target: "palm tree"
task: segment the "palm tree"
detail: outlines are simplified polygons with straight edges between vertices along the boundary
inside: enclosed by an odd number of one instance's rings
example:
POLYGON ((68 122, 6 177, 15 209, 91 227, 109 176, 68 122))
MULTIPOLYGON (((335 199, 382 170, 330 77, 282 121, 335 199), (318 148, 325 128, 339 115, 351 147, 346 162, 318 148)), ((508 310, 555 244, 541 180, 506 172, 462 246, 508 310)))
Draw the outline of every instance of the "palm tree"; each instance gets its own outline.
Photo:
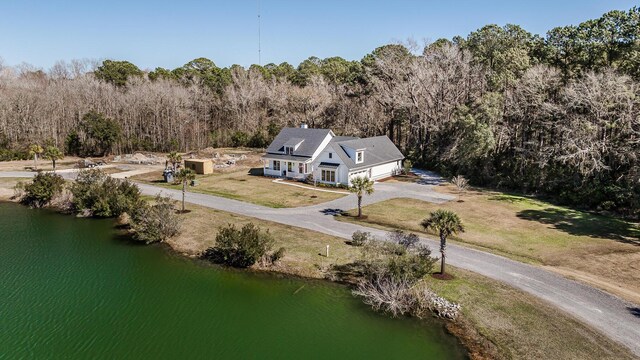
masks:
POLYGON ((431 230, 438 233, 440 238, 441 266, 441 275, 445 275, 446 242, 447 238, 450 234, 455 234, 459 232, 464 232, 464 228, 460 219, 456 213, 452 211, 443 209, 438 209, 430 214, 430 217, 422 220, 421 224, 424 229, 431 230))
POLYGON ((195 179, 195 174, 192 169, 186 168, 182 168, 176 175, 176 180, 177 180, 182 183, 182 212, 186 211, 185 210, 185 196, 187 183, 195 179))
POLYGON ((61 150, 54 146, 47 146, 42 156, 45 159, 52 161, 53 172, 54 171, 55 173, 56 167, 56 161, 64 158, 64 155, 61 150))
POLYGON ((42 153, 44 151, 42 147, 39 145, 37 144, 33 144, 29 146, 29 155, 34 157, 34 168, 37 172, 37 163, 38 155, 42 153))
POLYGON ((176 151, 171 151, 167 156, 168 160, 172 165, 173 170, 175 173, 176 169, 176 165, 182 161, 182 156, 176 151))
POLYGON ((351 179, 351 187, 349 187, 349 191, 357 195, 358 203, 358 217, 360 218, 362 215, 362 206, 361 208, 362 198, 363 194, 370 195, 374 192, 374 187, 373 189, 374 182, 368 178, 359 176, 351 179))

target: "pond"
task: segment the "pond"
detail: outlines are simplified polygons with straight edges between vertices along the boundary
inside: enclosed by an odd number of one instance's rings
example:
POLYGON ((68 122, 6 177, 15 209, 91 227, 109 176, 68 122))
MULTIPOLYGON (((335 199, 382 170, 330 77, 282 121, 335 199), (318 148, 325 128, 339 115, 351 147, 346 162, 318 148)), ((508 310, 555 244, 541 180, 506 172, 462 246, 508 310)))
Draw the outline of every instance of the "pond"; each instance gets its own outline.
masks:
POLYGON ((441 323, 435 320, 426 322, 412 319, 392 319, 369 310, 344 287, 327 282, 302 280, 218 268, 177 255, 163 247, 137 245, 118 235, 109 220, 80 219, 43 210, 33 210, 13 204, 0 202, 0 358, 115 358, 119 359, 162 358, 204 358, 227 359, 251 358, 278 359, 327 358, 372 359, 466 359, 466 354, 455 338, 445 332, 441 323))

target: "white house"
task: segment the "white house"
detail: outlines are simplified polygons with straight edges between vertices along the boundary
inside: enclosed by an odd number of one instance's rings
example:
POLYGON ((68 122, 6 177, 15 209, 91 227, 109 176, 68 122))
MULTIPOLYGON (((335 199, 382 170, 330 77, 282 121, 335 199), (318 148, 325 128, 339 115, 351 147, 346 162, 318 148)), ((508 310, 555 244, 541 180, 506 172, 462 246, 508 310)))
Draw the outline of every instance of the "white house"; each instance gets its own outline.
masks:
POLYGON ((403 155, 387 136, 364 138, 336 136, 330 129, 309 129, 304 125, 299 128, 283 128, 267 149, 264 157, 264 175, 302 180, 312 174, 315 181, 322 183, 349 185, 353 177, 362 176, 375 180, 386 178, 398 174, 402 168, 403 155))

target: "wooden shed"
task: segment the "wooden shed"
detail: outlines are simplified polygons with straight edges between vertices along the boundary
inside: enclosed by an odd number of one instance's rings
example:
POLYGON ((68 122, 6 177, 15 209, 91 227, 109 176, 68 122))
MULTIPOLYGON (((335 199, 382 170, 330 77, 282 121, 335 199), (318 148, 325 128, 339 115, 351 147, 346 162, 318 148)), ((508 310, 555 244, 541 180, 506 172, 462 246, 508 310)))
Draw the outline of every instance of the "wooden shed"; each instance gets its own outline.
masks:
POLYGON ((185 168, 191 169, 197 174, 209 174, 213 173, 213 161, 208 159, 185 159, 184 164, 185 162, 185 168))

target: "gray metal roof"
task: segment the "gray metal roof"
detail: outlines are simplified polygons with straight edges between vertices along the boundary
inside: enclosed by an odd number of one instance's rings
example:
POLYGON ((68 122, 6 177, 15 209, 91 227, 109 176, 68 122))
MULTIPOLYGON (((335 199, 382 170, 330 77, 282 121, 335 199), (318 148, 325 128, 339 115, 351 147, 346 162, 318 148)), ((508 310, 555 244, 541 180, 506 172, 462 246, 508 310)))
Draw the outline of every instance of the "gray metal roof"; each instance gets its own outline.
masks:
POLYGON ((387 136, 379 136, 375 137, 358 139, 360 146, 365 146, 363 163, 356 164, 355 159, 351 159, 344 150, 343 145, 354 149, 353 140, 341 141, 332 141, 330 145, 350 171, 373 166, 381 164, 404 159, 404 156, 387 136))
POLYGON ((283 154, 276 154, 268 153, 262 156, 263 159, 274 159, 286 161, 291 161, 306 162, 311 160, 311 156, 299 156, 283 154))
POLYGON ((321 162, 319 165, 320 168, 323 168, 336 169, 341 165, 337 163, 321 162))
POLYGON ((300 156, 311 157, 321 144, 328 134, 333 134, 330 129, 292 128, 283 128, 266 150, 267 154, 284 154, 284 146, 294 146, 288 144, 292 139, 304 140, 297 149, 293 153, 294 156, 300 156))

